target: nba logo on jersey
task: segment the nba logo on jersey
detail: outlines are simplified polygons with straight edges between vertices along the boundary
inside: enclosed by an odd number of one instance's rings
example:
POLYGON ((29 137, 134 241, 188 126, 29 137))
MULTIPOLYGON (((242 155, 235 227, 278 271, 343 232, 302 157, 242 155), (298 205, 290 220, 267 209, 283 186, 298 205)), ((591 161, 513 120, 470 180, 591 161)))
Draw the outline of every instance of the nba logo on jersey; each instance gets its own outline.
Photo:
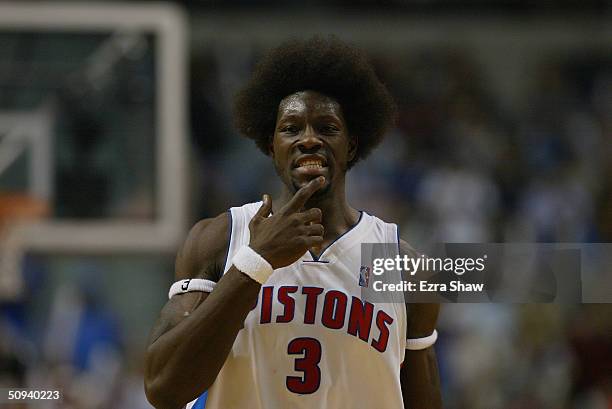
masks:
POLYGON ((359 279, 359 286, 366 287, 368 287, 369 283, 370 272, 370 268, 366 266, 361 266, 360 270, 359 279))

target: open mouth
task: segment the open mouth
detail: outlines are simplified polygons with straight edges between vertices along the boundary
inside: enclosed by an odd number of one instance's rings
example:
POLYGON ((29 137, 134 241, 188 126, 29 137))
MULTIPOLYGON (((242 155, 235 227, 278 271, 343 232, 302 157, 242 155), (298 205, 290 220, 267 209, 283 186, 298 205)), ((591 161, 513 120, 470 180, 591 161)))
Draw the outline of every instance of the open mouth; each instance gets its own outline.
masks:
POLYGON ((315 157, 305 157, 297 160, 295 164, 295 168, 300 169, 309 170, 313 170, 322 169, 326 167, 327 163, 323 158, 315 157))

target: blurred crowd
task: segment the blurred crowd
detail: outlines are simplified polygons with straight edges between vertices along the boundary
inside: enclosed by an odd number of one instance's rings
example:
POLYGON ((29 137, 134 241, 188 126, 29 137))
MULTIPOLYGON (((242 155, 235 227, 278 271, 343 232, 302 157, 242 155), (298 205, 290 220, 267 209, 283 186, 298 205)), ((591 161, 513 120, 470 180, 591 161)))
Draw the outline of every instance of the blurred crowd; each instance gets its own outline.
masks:
POLYGON ((3 408, 48 408, 77 409, 150 408, 144 394, 142 372, 143 355, 149 330, 164 301, 163 294, 171 281, 172 261, 166 256, 115 257, 111 260, 99 257, 81 256, 53 257, 30 255, 24 259, 22 268, 26 285, 20 299, 0 302, 0 388, 34 388, 38 390, 57 390, 61 392, 61 401, 47 400, 24 405, 0 403, 3 408))
MULTIPOLYGON (((526 92, 513 104, 502 103, 481 67, 469 53, 458 50, 432 50, 401 54, 371 53, 374 64, 399 104, 398 124, 371 157, 350 171, 348 192, 353 206, 400 225, 401 236, 418 249, 435 242, 612 242, 612 101, 612 59, 609 53, 578 53, 554 60, 543 59, 525 80, 526 92)), ((571 305, 445 304, 439 328, 441 336, 437 345, 446 409, 603 409, 612 407, 612 308, 608 305, 571 305)), ((97 275, 106 274, 98 261, 90 259, 74 268, 76 280, 59 283, 46 304, 37 299, 50 268, 44 260, 31 256, 23 267, 28 285, 23 301, 3 304, 0 313, 0 385, 19 387, 34 385, 65 391, 61 407, 47 401, 47 407, 82 408, 148 408, 142 389, 142 361, 143 337, 130 337, 133 327, 95 284, 97 275)), ((217 214, 277 190, 273 167, 251 142, 236 135, 231 124, 231 98, 234 90, 244 81, 259 53, 203 52, 193 58, 191 75, 192 197, 192 221, 217 214)), ((136 303, 152 295, 142 290, 131 295, 136 303)), ((164 293, 150 309, 156 315, 164 293)), ((171 271, 166 271, 161 282, 172 281, 171 271)))

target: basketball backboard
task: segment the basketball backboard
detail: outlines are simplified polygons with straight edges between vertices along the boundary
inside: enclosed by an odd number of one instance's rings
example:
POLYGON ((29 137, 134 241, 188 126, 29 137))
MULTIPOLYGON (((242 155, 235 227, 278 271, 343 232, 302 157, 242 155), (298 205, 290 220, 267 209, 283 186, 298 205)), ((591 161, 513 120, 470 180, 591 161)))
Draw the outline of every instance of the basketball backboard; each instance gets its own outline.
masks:
POLYGON ((24 192, 49 203, 50 215, 47 219, 21 224, 11 232, 26 249, 45 252, 52 251, 94 253, 174 251, 186 228, 186 132, 185 128, 186 52, 186 20, 179 8, 162 4, 12 3, 0 3, 0 192, 24 192))

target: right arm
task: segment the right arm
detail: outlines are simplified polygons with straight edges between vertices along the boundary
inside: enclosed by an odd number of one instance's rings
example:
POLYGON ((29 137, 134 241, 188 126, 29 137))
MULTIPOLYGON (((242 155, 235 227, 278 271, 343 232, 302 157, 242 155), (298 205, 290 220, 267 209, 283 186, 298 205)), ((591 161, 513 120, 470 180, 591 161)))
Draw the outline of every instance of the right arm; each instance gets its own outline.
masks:
MULTIPOLYGON (((255 304, 261 285, 233 266, 222 276, 211 293, 192 292, 172 297, 164 307, 152 333, 145 357, 145 391, 148 399, 158 409, 177 409, 196 398, 212 385, 223 365, 247 315, 255 304)), ((268 218, 272 205, 271 199, 266 195, 262 206, 249 224, 251 236, 249 246, 264 258, 276 269, 293 263, 309 248, 321 244, 323 239, 322 215, 318 208, 299 212, 307 199, 322 186, 322 182, 315 179, 298 191, 291 201, 276 214, 268 218)), ((176 279, 195 278, 215 279, 222 272, 229 226, 229 218, 225 213, 216 218, 200 221, 191 231, 177 258, 176 267, 176 279)))
MULTIPOLYGON (((212 293, 194 292, 173 296, 163 308, 158 321, 152 332, 149 346, 146 352, 145 373, 145 389, 148 398, 157 409, 168 409, 179 408, 194 399, 211 386, 220 370, 245 319, 254 304, 261 285, 232 266, 219 281, 212 293)), ((177 258, 175 279, 198 278, 213 279, 219 275, 226 243, 224 239, 228 235, 229 221, 226 213, 216 218, 201 221, 193 228, 177 258)))

